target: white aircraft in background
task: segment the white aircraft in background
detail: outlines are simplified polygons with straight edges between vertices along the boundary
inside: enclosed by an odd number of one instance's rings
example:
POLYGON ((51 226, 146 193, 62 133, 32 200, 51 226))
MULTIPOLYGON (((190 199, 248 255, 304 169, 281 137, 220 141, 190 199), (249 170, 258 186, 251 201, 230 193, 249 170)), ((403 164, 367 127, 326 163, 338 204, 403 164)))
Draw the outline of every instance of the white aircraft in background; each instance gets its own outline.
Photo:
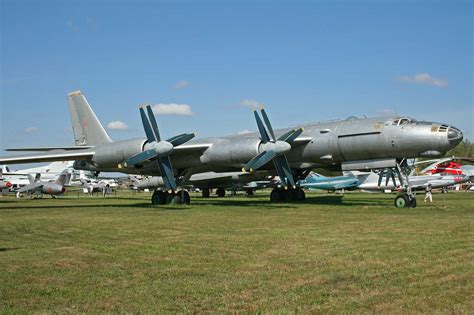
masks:
POLYGON ((8 166, 4 165, 2 166, 2 170, 4 177, 4 179, 11 183, 11 188, 19 188, 30 184, 30 179, 28 175, 36 176, 36 174, 40 174, 41 180, 45 182, 53 182, 57 180, 60 175, 64 170, 69 169, 73 171, 73 165, 74 161, 63 161, 61 162, 54 162, 44 166, 37 167, 26 169, 11 171, 8 166))

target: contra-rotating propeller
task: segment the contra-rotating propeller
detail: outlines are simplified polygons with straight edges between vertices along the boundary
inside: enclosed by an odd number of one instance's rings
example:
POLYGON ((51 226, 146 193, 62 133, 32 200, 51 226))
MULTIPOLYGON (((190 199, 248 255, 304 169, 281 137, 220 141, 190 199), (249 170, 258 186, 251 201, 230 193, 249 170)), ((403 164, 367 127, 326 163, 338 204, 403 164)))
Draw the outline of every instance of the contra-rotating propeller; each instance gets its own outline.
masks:
POLYGON ((261 147, 262 151, 245 165, 242 170, 251 172, 258 169, 273 160, 277 172, 283 186, 286 187, 289 185, 295 188, 295 182, 288 162, 285 153, 291 150, 291 143, 303 132, 303 128, 294 129, 287 132, 278 138, 276 138, 269 119, 264 109, 260 109, 264 123, 255 109, 254 113, 261 139, 261 147))
POLYGON ((186 133, 175 136, 167 140, 161 140, 161 139, 156 120, 150 105, 146 105, 146 113, 143 107, 139 108, 142 121, 148 142, 146 145, 146 150, 139 153, 129 158, 119 165, 119 168, 124 167, 134 166, 136 167, 144 162, 153 160, 159 168, 163 178, 166 188, 176 191, 177 186, 169 156, 175 147, 180 145, 194 138, 195 134, 193 133, 190 134, 186 133))

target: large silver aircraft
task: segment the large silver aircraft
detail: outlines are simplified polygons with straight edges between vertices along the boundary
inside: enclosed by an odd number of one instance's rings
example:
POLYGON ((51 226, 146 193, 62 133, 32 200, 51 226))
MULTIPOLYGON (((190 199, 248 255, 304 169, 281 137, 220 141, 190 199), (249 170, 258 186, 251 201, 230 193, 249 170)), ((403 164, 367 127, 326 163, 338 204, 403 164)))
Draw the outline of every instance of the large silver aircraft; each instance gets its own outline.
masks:
MULTIPOLYGON (((244 171, 251 172, 262 170, 279 176, 283 187, 274 189, 271 193, 271 200, 302 200, 302 189, 296 186, 297 181, 304 178, 313 167, 344 170, 383 169, 401 174, 403 167, 402 163, 406 158, 427 157, 439 157, 462 141, 463 136, 460 130, 452 126, 432 122, 420 121, 405 117, 395 117, 351 119, 319 123, 311 123, 278 130, 274 130, 264 109, 254 112, 259 133, 197 139, 192 139, 195 134, 185 133, 165 140, 161 138, 157 123, 150 106, 139 108, 146 138, 117 141, 112 141, 80 91, 69 93, 68 100, 76 146, 13 149, 9 151, 35 151, 33 154, 0 157, 0 163, 10 164, 64 160, 75 160, 74 169, 97 171, 118 171, 131 174, 162 175, 169 192, 156 191, 151 199, 153 204, 170 202, 174 197, 180 202, 189 202, 189 196, 185 190, 177 191, 178 184, 195 173, 244 171)), ((408 187, 407 192, 410 198, 415 198, 408 187)))

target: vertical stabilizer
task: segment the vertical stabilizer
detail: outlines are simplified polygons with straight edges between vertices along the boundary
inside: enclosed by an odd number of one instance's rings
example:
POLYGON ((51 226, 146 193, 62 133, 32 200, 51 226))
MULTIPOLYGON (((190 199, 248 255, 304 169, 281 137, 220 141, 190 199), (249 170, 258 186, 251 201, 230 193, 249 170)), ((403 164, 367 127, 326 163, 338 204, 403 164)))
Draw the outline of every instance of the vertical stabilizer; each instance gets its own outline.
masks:
POLYGON ((91 146, 112 142, 112 141, 103 127, 84 96, 81 91, 73 91, 68 96, 68 105, 71 118, 73 131, 75 140, 75 145, 93 145, 91 146))

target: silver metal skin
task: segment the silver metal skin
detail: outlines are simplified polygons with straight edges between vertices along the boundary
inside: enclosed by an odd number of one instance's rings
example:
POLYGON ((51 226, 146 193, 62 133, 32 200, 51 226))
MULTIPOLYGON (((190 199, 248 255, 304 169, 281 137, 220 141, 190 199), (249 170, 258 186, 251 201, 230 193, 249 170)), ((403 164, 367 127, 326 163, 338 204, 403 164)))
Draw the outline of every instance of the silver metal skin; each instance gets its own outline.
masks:
MULTIPOLYGON (((264 146, 272 145, 274 150, 284 152, 293 171, 320 167, 338 169, 343 162, 383 159, 397 159, 433 156, 441 156, 461 142, 463 138, 461 131, 451 126, 430 122, 421 122, 405 117, 379 117, 373 118, 350 119, 320 123, 311 123, 274 131, 276 139, 292 129, 303 127, 304 131, 291 143, 291 150, 288 143, 268 143, 264 146)), ((76 143, 81 142, 87 148, 70 150, 65 148, 26 155, 0 157, 0 163, 9 164, 62 160, 76 160, 73 168, 96 171, 116 171, 133 174, 161 175, 156 163, 149 163, 142 166, 119 168, 117 164, 149 148, 147 139, 136 139, 112 142, 101 125, 80 92, 75 92, 68 97, 76 143)), ((240 171, 246 163, 265 149, 258 133, 245 134, 192 140, 176 147, 169 155, 176 175, 189 170, 191 173, 240 171)), ((260 169, 274 173, 274 166, 269 162, 260 169)), ((163 148, 164 152, 170 148, 163 148)))

